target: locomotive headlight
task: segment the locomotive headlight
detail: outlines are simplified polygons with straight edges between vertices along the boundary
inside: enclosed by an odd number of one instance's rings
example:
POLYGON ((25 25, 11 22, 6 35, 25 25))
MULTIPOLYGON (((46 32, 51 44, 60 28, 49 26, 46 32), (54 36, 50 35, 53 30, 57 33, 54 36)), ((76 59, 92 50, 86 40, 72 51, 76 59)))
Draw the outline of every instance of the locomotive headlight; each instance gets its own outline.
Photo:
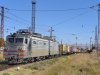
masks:
POLYGON ((18 48, 18 51, 21 51, 22 49, 23 48, 18 48))
POLYGON ((6 48, 5 47, 4 52, 7 52, 8 50, 8 48, 6 48))
POLYGON ((19 53, 20 52, 24 52, 25 51, 21 48, 18 48, 19 53))
POLYGON ((18 48, 18 50, 22 50, 22 48, 18 48))

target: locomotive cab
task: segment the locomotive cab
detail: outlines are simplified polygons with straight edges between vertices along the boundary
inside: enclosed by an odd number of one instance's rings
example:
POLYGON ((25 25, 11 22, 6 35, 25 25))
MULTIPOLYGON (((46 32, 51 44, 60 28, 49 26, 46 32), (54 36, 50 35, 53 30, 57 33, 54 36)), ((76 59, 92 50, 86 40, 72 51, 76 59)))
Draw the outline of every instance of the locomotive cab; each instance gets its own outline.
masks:
POLYGON ((29 45, 29 38, 23 37, 25 36, 21 37, 23 36, 19 37, 12 37, 8 36, 6 42, 6 47, 4 51, 4 57, 6 60, 12 62, 10 63, 15 63, 21 61, 21 59, 26 58, 27 54, 27 50, 29 45))

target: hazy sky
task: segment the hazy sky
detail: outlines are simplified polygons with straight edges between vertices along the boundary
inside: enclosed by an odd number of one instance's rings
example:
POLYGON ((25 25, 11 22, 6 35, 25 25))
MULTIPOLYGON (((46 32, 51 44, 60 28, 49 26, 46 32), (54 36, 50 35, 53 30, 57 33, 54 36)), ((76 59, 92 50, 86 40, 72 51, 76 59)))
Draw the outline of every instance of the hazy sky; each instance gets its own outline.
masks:
MULTIPOLYGON (((96 25, 98 25, 98 12, 96 11, 98 7, 96 7, 93 9, 92 9, 88 7, 94 6, 100 2, 100 0, 36 0, 36 32, 38 32, 44 35, 49 35, 48 29, 49 31, 50 26, 52 26, 55 31, 54 31, 53 35, 56 36, 56 37, 58 41, 63 40, 64 43, 75 43, 76 40, 75 39, 76 36, 78 37, 77 41, 79 44, 84 43, 84 44, 89 43, 90 36, 91 38, 92 36, 92 41, 94 41, 94 30, 96 25), (37 11, 39 10, 47 10, 45 11, 37 11), (68 10, 70 9, 76 9, 74 10, 68 10), (47 11, 49 10, 54 10, 52 11, 47 11), (56 11, 56 10, 60 10, 60 11, 56 11), (61 11, 62 9, 64 11, 61 11), (71 35, 74 34, 76 34, 75 35, 71 35), (86 9, 83 9, 84 8, 86 9)), ((16 30, 29 27, 30 25, 31 27, 31 11, 17 11, 20 10, 31 10, 32 6, 31 4, 31 0, 0 0, 0 5, 2 6, 3 3, 4 7, 9 9, 10 10, 5 9, 5 23, 4 21, 5 29, 5 36, 16 31, 16 30), (12 10, 13 9, 15 10, 12 10)))

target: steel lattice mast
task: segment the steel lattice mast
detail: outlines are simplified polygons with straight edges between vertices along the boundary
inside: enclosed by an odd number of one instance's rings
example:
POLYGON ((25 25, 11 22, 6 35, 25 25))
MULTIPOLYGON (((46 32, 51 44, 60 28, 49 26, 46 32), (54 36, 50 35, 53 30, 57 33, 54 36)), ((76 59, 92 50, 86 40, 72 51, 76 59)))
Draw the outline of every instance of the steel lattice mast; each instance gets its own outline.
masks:
POLYGON ((99 50, 100 52, 100 4, 98 4, 98 36, 97 49, 97 54, 99 50))
POLYGON ((4 7, 2 5, 1 10, 1 19, 0 32, 0 47, 4 47, 4 7))
POLYGON ((35 9, 36 1, 34 0, 32 0, 32 33, 35 33, 35 9))
POLYGON ((98 40, 97 35, 98 37, 97 30, 97 25, 95 28, 95 47, 97 50, 97 44, 98 40))

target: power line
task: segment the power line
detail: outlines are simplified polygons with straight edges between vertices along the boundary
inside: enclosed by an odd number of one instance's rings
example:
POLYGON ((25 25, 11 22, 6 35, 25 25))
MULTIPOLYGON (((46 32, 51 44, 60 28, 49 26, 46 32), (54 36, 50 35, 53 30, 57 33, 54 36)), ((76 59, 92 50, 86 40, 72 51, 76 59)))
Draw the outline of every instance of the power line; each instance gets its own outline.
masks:
MULTIPOLYGON (((74 19, 83 15, 87 14, 87 12, 83 13, 82 13, 75 16, 63 21, 58 23, 52 26, 56 26, 67 22, 74 19)), ((22 21, 26 22, 26 20, 20 17, 15 15, 16 14, 11 13, 10 14, 19 19, 24 20, 22 21)), ((14 20, 14 19, 13 19, 9 17, 5 16, 7 19, 14 20)), ((16 20, 14 21, 20 22, 20 21, 15 19, 16 20)))
MULTIPOLYGON (((89 9, 97 6, 95 5, 96 6, 92 6, 84 8, 77 8, 71 9, 67 9, 61 10, 63 9, 59 10, 54 10, 56 9, 52 10, 36 10, 34 11, 45 12, 54 12, 58 11, 56 12, 65 11, 75 11, 80 10, 89 9)), ((23 12, 28 11, 33 11, 31 10, 24 10, 22 9, 18 10, 20 9, 15 9, 5 8, 6 10, 17 11, 25 11, 23 12)), ((0 7, 1 7, 1 6, 0 5, 0 7)))
MULTIPOLYGON (((26 24, 31 25, 28 20, 25 19, 16 15, 12 13, 7 9, 8 10, 7 13, 15 17, 16 19, 11 18, 7 16, 5 16, 6 18, 12 20, 16 21, 20 23, 26 23, 24 24, 28 23, 26 24), (18 19, 18 20, 17 21, 17 19, 18 19), (19 22, 19 20, 20 20, 20 21, 19 22)), ((5 9, 6 9, 6 8, 5 7, 5 9)))
MULTIPOLYGON (((76 10, 81 10, 86 9, 90 8, 88 9, 93 8, 97 6, 90 6, 92 7, 82 8, 72 9, 60 10, 35 10, 38 11, 71 11, 74 10, 72 11, 76 10)), ((78 15, 70 18, 61 22, 60 22, 56 24, 52 26, 54 26, 64 23, 70 20, 72 20, 76 18, 85 14, 86 13, 82 13, 78 15)), ((24 21, 25 23, 26 21, 26 20, 20 17, 15 15, 16 14, 10 13, 8 13, 19 19, 24 21)), ((18 11, 33 11, 31 10, 20 10, 14 9, 4 8, 9 11, 9 10, 18 11)), ((13 19, 9 17, 5 16, 7 19, 14 20, 14 19, 13 19)), ((22 23, 20 21, 15 19, 15 20, 16 21, 22 23)), ((1 7, 1 6, 0 5, 0 7, 1 7)))
MULTIPOLYGON (((14 19, 8 16, 4 16, 6 18, 12 21, 15 21, 19 23, 22 23, 22 22, 16 19, 14 19)), ((27 21, 28 22, 28 21, 12 13, 9 13, 15 17, 22 20, 25 22, 27 21)), ((41 28, 41 26, 39 25, 35 27, 40 27, 41 28)), ((1 13, 0 14, 1 15, 1 13)), ((30 25, 30 24, 29 25, 30 25)), ((43 26, 43 25, 42 25, 43 26)), ((43 27, 44 28, 44 27, 43 27)))
MULTIPOLYGON (((35 10, 38 11, 69 11, 74 10, 72 11, 77 10, 79 10, 91 8, 94 8, 96 6, 90 6, 92 7, 82 8, 72 9, 60 10, 35 10)), ((26 20, 20 17, 15 15, 16 14, 11 13, 10 14, 19 19, 24 21, 25 23, 26 21, 26 20)), ((9 10, 20 11, 33 11, 31 10, 22 10, 14 9, 4 8, 9 11, 9 10)), ((0 7, 2 7, 1 5, 0 7)), ((7 16, 6 18, 8 18, 7 16)), ((11 19, 10 17, 9 19, 11 19)), ((73 18, 73 17, 72 16, 72 18, 73 18)), ((17 21, 18 21, 18 20, 17 19, 17 21)), ((59 22, 59 24, 60 24, 60 23, 59 22)))
MULTIPOLYGON (((13 16, 16 17, 17 19, 15 19, 7 16, 4 16, 6 18, 10 20, 15 21, 20 23, 23 23, 26 24, 26 21, 28 22, 28 21, 10 12, 7 12, 13 16), (20 19, 20 22, 19 19, 20 19), (22 22, 23 19, 23 22, 22 22), (18 19, 18 20, 17 19, 18 19)), ((30 24, 28 23, 29 26, 30 24)), ((1 15, 1 12, 0 15, 1 15)))
MULTIPOLYGON (((10 20, 13 20, 18 22, 18 20, 14 20, 13 18, 7 16, 3 16, 6 18, 10 20)), ((1 14, 0 13, 0 15, 1 15, 1 14)))
POLYGON ((83 13, 82 13, 70 18, 62 21, 58 23, 53 25, 54 26, 56 26, 67 22, 74 19, 84 15, 88 13, 89 12, 85 12, 83 13))
MULTIPOLYGON (((54 26, 67 22, 76 18, 84 15, 88 13, 86 12, 84 13, 79 14, 76 16, 72 17, 68 19, 58 23, 54 25, 52 26, 54 26)), ((98 6, 98 4, 95 5, 87 8, 96 10, 97 11, 96 9, 93 9, 98 6)), ((85 7, 84 9, 86 9, 85 7)))
MULTIPOLYGON (((22 22, 16 19, 13 19, 13 18, 7 16, 4 16, 6 18, 10 20, 18 22, 18 23, 22 23, 22 22)), ((25 23, 25 24, 27 24, 25 23)), ((24 22, 23 22, 24 23, 24 22)))
MULTIPOLYGON (((21 17, 18 16, 10 12, 8 12, 8 13, 18 19, 19 19, 24 22, 28 22, 30 22, 26 20, 21 17)), ((29 24, 30 23, 28 23, 28 24, 29 24)))
MULTIPOLYGON (((38 11, 68 11, 77 10, 88 9, 86 8, 79 8, 77 9, 72 9, 60 10, 35 10, 38 11)), ((7 10, 19 11, 33 11, 31 10, 23 10, 13 9, 9 9, 7 10)), ((7 8, 6 7, 6 9, 7 9, 7 8)))

